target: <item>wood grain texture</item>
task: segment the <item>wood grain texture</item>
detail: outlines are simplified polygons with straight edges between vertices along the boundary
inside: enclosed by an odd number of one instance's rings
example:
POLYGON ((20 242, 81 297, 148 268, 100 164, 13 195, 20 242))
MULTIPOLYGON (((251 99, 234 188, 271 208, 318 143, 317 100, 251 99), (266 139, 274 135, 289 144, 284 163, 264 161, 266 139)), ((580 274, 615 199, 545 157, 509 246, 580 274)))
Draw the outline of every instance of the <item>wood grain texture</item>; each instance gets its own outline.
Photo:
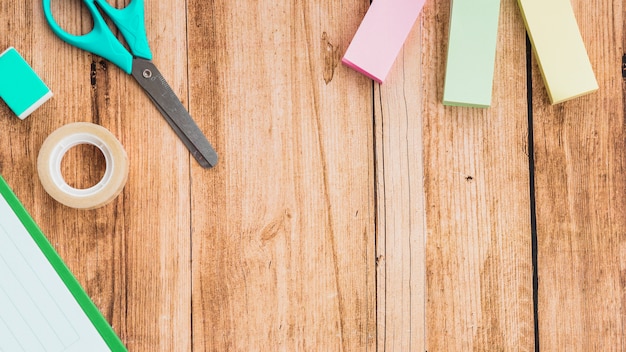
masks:
POLYGON ((376 345, 375 307, 373 162, 372 137, 371 84, 339 64, 340 56, 363 9, 363 3, 326 1, 306 2, 249 2, 244 5, 228 1, 189 0, 190 76, 194 77, 191 87, 191 111, 214 141, 221 160, 216 169, 209 172, 192 166, 192 185, 194 350, 227 351, 373 351, 376 345))
MULTIPOLYGON (((9 25, 9 33, 19 33, 18 37, 10 35, 2 39, 2 44, 16 46, 54 92, 55 97, 23 122, 4 109, 2 116, 2 172, 62 257, 131 351, 163 351, 190 350, 191 283, 190 264, 189 158, 187 152, 133 79, 102 59, 67 45, 53 35, 44 21, 40 3, 32 2, 23 9, 18 5, 3 4, 2 19, 12 18, 17 22, 9 25), (122 195, 105 207, 92 211, 78 211, 58 204, 44 192, 38 181, 35 166, 38 150, 46 136, 60 126, 73 121, 86 121, 100 124, 114 133, 126 148, 132 166, 128 182, 122 195)), ((176 91, 184 98, 186 93, 186 60, 179 59, 186 56, 186 10, 171 1, 147 4, 146 11, 147 25, 155 56, 155 61, 176 91)), ((86 33, 92 27, 88 12, 77 2, 53 1, 53 11, 63 26, 73 33, 86 33)), ((82 161, 76 156, 67 160, 67 169, 82 161)), ((89 171, 99 175, 103 170, 95 167, 89 171)), ((75 175, 90 180, 90 174, 75 175)))
MULTIPOLYGON (((127 284, 127 321, 133 328, 126 337, 129 350, 184 351, 191 349, 191 252, 191 239, 190 188, 189 171, 191 160, 187 150, 137 84, 129 76, 123 75, 122 85, 113 91, 121 99, 115 110, 122 111, 120 115, 123 138, 128 141, 126 147, 132 167, 124 195, 126 246, 127 284)), ((187 72, 186 9, 177 2, 151 1, 146 3, 146 28, 152 48, 154 62, 183 103, 187 105, 187 72)))
MULTIPOLYGON (((188 0, 184 2, 146 0, 146 24, 155 63, 219 152, 220 162, 214 170, 201 169, 132 78, 104 60, 67 45, 50 33, 38 1, 0 3, 0 50, 14 45, 56 95, 26 120, 20 121, 0 102, 0 171, 86 290, 131 351, 535 351, 533 308, 537 308, 540 351, 621 351, 626 344, 624 333, 626 294, 626 254, 625 85, 619 71, 625 43, 624 0, 572 1, 601 89, 597 93, 551 107, 535 61, 531 63, 532 90, 528 96, 525 29, 515 0, 502 0, 493 102, 491 109, 448 108, 441 105, 450 1, 428 2, 384 85, 377 85, 339 62, 369 5, 369 1, 247 2, 188 0), (76 211, 54 202, 41 187, 35 167, 40 145, 54 129, 74 121, 91 121, 110 129, 127 149, 131 168, 127 186, 115 202, 94 211, 76 211), (538 236, 538 307, 533 307, 532 231, 538 236), (531 223, 533 190, 537 225, 531 223), (531 116, 534 145, 528 145, 531 116)), ((80 185, 96 181, 105 166, 91 148, 73 150, 64 163, 66 177, 80 185)), ((54 12, 68 31, 85 34, 91 27, 89 15, 79 1, 52 0, 54 12)), ((122 8, 129 0, 110 1, 122 8)))
POLYGON ((422 23, 418 20, 384 84, 375 86, 374 99, 375 110, 377 217, 377 293, 378 351, 424 351, 426 347, 425 305, 426 301, 425 254, 426 238, 423 145, 423 105, 424 95, 421 59, 423 54, 421 45, 422 23))
POLYGON ((600 87, 599 92, 556 106, 549 106, 537 65, 533 65, 533 106, 535 145, 539 287, 539 319, 540 345, 542 350, 601 351, 620 351, 624 349, 624 264, 626 225, 625 208, 626 204, 625 141, 623 83, 619 68, 624 50, 623 1, 599 1, 592 4, 584 1, 573 1, 574 10, 600 87))
POLYGON ((422 60, 423 86, 421 95, 424 123, 424 184, 426 199, 427 244, 426 251, 427 304, 426 308, 427 350, 433 351, 534 351, 530 214, 525 60, 524 47, 525 40, 523 24, 514 0, 502 0, 492 105, 490 109, 480 109, 445 107, 441 104, 445 59, 449 6, 448 2, 429 2, 423 12, 422 60))

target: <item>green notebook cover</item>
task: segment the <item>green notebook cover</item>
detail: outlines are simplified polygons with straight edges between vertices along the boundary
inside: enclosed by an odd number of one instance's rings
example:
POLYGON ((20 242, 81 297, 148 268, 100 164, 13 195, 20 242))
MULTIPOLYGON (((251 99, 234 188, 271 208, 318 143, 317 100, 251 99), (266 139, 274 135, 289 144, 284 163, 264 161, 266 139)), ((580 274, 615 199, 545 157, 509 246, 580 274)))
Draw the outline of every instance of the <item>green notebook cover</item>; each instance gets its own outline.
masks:
POLYGON ((87 350, 92 351, 109 350, 114 352, 127 351, 124 345, 59 256, 7 184, 5 180, 0 176, 0 225, 0 266, 0 350, 7 348, 28 351, 54 351, 58 352, 87 350), (37 246, 34 246, 20 226, 15 226, 18 220, 37 246), (15 336, 25 330, 31 337, 15 336), (25 271, 33 277, 27 279, 21 274, 25 271), (66 327, 56 318, 66 319, 66 327), (85 321, 71 320, 77 316, 85 321), (50 282, 55 283, 54 287, 45 285, 50 282), (33 317, 41 318, 37 321, 31 322, 33 317), (37 247, 43 256, 37 254, 37 247), (24 294, 16 294, 12 291, 18 291, 24 294), (26 304, 22 302, 36 302, 33 304, 26 304), (20 265, 12 267, 11 263, 20 265), (42 325, 49 328, 41 329, 42 325), (19 323, 23 325, 20 331, 19 323), (55 271, 58 278, 53 275, 55 271))

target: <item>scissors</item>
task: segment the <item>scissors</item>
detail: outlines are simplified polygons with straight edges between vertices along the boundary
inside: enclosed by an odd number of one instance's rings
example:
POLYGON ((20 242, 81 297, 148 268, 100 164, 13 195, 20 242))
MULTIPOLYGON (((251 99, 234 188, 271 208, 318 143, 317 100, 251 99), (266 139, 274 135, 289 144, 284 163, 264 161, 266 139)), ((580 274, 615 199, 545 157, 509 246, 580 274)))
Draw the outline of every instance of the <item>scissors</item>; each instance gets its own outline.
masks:
POLYGON ((166 120, 201 166, 207 168, 215 166, 218 158, 216 152, 183 105, 151 60, 152 55, 148 42, 144 21, 144 0, 132 0, 124 9, 118 9, 110 5, 104 0, 83 0, 91 14, 93 18, 93 29, 85 35, 72 35, 61 28, 53 17, 51 9, 51 0, 43 0, 43 6, 45 17, 53 32, 60 38, 69 44, 97 55, 103 57, 134 77, 166 120), (119 30, 124 38, 130 51, 117 39, 105 21, 102 13, 106 14, 119 30))

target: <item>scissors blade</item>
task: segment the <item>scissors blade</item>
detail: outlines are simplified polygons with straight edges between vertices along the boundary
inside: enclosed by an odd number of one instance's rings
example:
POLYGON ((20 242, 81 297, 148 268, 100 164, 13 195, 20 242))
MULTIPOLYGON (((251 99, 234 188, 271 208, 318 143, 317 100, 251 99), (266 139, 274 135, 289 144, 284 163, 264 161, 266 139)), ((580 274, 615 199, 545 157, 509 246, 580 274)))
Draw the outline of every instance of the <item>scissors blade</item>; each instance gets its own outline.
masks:
POLYGON ((174 92, 163 77, 156 67, 151 61, 139 58, 134 58, 133 62, 132 75, 144 90, 169 124, 201 166, 207 168, 217 165, 218 157, 216 152, 174 92))

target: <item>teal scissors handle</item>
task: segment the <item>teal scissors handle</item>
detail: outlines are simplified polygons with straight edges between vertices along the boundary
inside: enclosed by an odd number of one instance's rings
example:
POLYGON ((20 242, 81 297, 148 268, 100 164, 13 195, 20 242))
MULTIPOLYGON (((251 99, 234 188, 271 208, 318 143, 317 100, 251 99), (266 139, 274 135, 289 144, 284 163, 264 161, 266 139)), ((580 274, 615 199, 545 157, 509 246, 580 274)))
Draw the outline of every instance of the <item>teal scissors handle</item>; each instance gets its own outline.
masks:
POLYGON ((128 74, 132 73, 133 58, 138 57, 151 61, 152 56, 147 38, 144 21, 144 0, 132 0, 128 6, 122 9, 118 9, 110 5, 104 0, 83 0, 93 18, 93 28, 89 33, 82 35, 74 35, 67 32, 60 27, 53 16, 51 8, 51 0, 43 0, 43 8, 45 17, 53 32, 64 41, 74 46, 102 57, 115 64, 128 74), (110 18, 120 31, 126 41, 131 52, 124 47, 111 31, 97 7, 110 18))

